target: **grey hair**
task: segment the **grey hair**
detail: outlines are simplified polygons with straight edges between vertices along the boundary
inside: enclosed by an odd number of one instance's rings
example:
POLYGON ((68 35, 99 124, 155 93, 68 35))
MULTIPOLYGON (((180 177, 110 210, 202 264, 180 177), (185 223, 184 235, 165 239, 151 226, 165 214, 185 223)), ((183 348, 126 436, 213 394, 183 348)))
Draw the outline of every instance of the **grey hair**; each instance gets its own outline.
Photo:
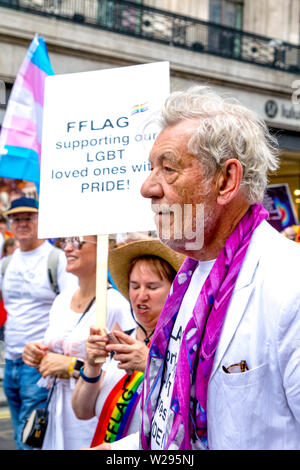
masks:
POLYGON ((273 172, 279 167, 278 146, 276 138, 271 135, 265 123, 257 114, 243 106, 234 100, 222 97, 214 92, 207 86, 196 86, 184 91, 173 92, 167 99, 163 107, 160 120, 162 128, 174 125, 183 120, 199 120, 199 125, 189 140, 188 151, 199 159, 204 169, 206 179, 211 181, 217 170, 221 168, 228 159, 234 158, 240 161, 243 171, 241 187, 244 191, 250 204, 262 201, 267 182, 268 172, 273 172))

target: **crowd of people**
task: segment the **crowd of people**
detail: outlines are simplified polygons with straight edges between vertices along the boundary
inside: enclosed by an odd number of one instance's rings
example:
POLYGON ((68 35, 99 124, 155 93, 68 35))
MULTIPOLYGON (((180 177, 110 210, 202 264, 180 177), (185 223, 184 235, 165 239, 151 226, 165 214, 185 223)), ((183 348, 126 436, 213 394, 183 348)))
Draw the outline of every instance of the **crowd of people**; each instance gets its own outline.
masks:
MULTIPOLYGON (((8 228, 9 224, 7 219, 4 214, 0 214, 0 259, 11 255, 14 251, 19 245, 18 240, 14 236, 12 232, 8 228)), ((7 317, 7 313, 4 307, 3 299, 0 302, 0 341, 4 341, 4 325, 6 321, 7 317)))
POLYGON ((8 262, 1 260, 1 290, 7 317, 5 324, 6 357, 3 384, 11 413, 17 449, 29 449, 22 439, 22 432, 32 409, 45 406, 50 388, 49 420, 42 449, 51 450, 91 449, 95 450, 300 449, 300 285, 298 279, 300 260, 300 245, 277 232, 267 221, 268 214, 261 204, 269 172, 277 170, 279 160, 276 142, 261 119, 250 110, 218 95, 205 86, 170 94, 161 112, 161 130, 150 153, 151 171, 141 189, 141 195, 152 201, 159 238, 145 237, 141 240, 128 240, 109 249, 108 257, 107 298, 107 330, 97 328, 96 321, 96 281, 97 236, 71 236, 58 241, 59 248, 37 237, 38 200, 22 197, 12 202, 7 213, 11 235, 18 244, 8 262), (203 208, 203 221, 199 219, 198 206, 203 208), (188 218, 184 215, 187 205, 191 207, 188 218), (164 229, 167 222, 169 226, 168 238, 164 229))
POLYGON ((44 407, 52 387, 48 423, 42 450, 74 450, 116 440, 138 430, 140 392, 148 355, 150 342, 161 310, 177 271, 185 257, 174 252, 155 238, 144 240, 133 240, 129 234, 128 240, 109 252, 109 275, 107 279, 107 333, 113 332, 116 343, 111 344, 106 333, 96 328, 96 281, 97 237, 88 235, 60 239, 53 244, 37 238, 38 203, 36 199, 22 197, 13 201, 7 213, 10 225, 19 243, 19 249, 1 272, 2 293, 8 315, 5 325, 6 354, 3 385, 11 413, 16 445, 20 451, 30 448, 21 440, 26 421, 34 409, 44 407), (112 425, 119 418, 117 436, 112 425), (57 255, 54 264, 52 252, 57 255), (116 405, 111 409, 112 401, 116 405))

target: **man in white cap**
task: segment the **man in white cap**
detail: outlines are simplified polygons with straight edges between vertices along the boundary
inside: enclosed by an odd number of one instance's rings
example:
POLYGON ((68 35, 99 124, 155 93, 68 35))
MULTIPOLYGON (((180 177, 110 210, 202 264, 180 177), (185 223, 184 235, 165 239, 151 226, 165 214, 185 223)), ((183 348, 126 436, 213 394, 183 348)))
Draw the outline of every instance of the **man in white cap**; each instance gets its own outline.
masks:
POLYGON ((21 450, 28 449, 21 441, 22 432, 26 419, 34 408, 44 407, 48 392, 44 387, 38 387, 37 383, 41 376, 38 370, 23 363, 22 356, 25 345, 29 342, 42 340, 49 321, 49 314, 50 308, 57 293, 56 288, 60 291, 71 285, 77 284, 76 277, 65 272, 66 260, 63 251, 56 249, 47 241, 39 239, 37 235, 38 223, 38 200, 31 198, 22 197, 13 201, 6 214, 9 218, 11 229, 19 244, 19 248, 15 250, 4 271, 1 266, 6 262, 4 257, 0 268, 1 274, 1 291, 7 313, 7 320, 5 326, 5 362, 3 386, 7 399, 11 414, 15 440, 17 448, 21 450), (57 255, 57 286, 52 287, 49 272, 49 255, 55 251, 57 255))

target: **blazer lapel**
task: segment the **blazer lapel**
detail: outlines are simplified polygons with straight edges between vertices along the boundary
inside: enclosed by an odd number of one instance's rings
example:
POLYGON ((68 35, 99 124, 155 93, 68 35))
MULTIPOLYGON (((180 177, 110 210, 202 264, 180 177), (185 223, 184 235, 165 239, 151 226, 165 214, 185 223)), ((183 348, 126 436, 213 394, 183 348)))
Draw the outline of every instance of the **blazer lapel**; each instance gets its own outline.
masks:
POLYGON ((244 314, 250 297, 255 285, 253 278, 261 255, 261 250, 262 244, 265 240, 265 234, 266 234, 264 222, 255 230, 255 231, 247 251, 244 262, 236 283, 228 309, 221 334, 214 361, 212 372, 209 380, 211 380, 221 361, 244 314))
POLYGON ((242 318, 254 287, 254 281, 249 285, 244 287, 237 291, 234 291, 226 316, 221 334, 214 361, 210 381, 213 376, 221 361, 242 318))

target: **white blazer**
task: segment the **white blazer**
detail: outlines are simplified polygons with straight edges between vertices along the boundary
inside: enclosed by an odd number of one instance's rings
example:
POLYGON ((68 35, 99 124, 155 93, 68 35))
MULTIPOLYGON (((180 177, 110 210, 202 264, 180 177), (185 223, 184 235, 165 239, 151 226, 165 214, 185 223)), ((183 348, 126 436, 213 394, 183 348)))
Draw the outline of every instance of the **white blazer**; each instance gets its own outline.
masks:
POLYGON ((227 312, 215 358, 208 388, 207 414, 208 420, 208 439, 210 449, 300 449, 300 245, 285 238, 264 221, 254 232, 227 312), (245 359, 250 371, 239 373, 226 374, 222 369, 223 364, 226 368, 245 359))
MULTIPOLYGON (((215 358, 208 388, 208 398, 207 407, 209 448, 229 450, 233 449, 266 450, 273 449, 284 450, 300 449, 300 245, 287 239, 264 221, 254 232, 227 312, 215 358), (246 359, 249 372, 226 374, 222 369, 223 364, 226 367, 246 359)), ((139 432, 112 444, 112 449, 139 449, 139 432)))

